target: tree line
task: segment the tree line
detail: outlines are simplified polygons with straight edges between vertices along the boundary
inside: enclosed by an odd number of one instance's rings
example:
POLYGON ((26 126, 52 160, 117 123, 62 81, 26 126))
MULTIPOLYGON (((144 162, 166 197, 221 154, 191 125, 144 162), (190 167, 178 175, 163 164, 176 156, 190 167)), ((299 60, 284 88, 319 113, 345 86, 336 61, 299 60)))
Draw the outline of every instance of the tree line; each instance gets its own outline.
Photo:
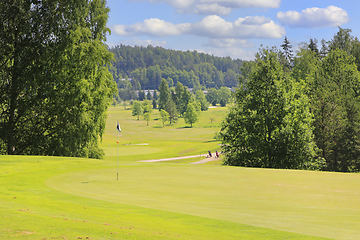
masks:
MULTIPOLYGON (((159 87, 159 94, 158 96, 155 90, 153 97, 148 91, 147 97, 142 101, 135 100, 132 104, 132 115, 139 119, 142 114, 147 123, 151 118, 152 108, 157 108, 160 112, 160 119, 164 125, 167 121, 170 124, 175 123, 179 117, 183 117, 186 123, 191 125, 191 126, 199 120, 200 111, 207 111, 209 106, 204 93, 200 90, 198 90, 193 94, 179 81, 175 87, 170 88, 168 82, 163 78, 159 87)), ((145 98, 145 93, 141 94, 145 98)))
POLYGON ((229 57, 223 58, 193 51, 180 51, 170 50, 159 47, 154 47, 150 45, 146 47, 119 45, 108 49, 114 56, 114 61, 109 69, 118 86, 120 98, 124 100, 135 99, 134 90, 158 89, 163 78, 167 81, 170 87, 175 87, 178 82, 189 88, 201 89, 210 88, 233 87, 238 84, 238 78, 242 64, 241 59, 233 60, 229 57))
POLYGON ((224 121, 218 137, 222 140, 226 164, 230 165, 275 168, 309 169, 348 172, 360 171, 360 87, 360 42, 358 38, 351 35, 351 30, 340 28, 331 41, 322 40, 320 49, 316 39, 310 39, 310 43, 302 43, 298 52, 294 54, 290 43, 286 37, 280 49, 274 48, 262 48, 258 53, 254 62, 244 62, 242 79, 242 83, 236 92, 236 103, 224 121))

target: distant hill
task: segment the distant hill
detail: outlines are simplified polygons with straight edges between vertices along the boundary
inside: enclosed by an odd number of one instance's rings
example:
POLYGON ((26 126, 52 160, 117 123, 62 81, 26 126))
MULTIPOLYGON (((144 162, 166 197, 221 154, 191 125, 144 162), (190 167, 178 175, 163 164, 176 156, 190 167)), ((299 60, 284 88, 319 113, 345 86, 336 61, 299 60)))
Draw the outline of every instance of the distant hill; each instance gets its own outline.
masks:
POLYGON ((184 85, 190 88, 213 88, 211 87, 219 88, 223 86, 230 87, 235 87, 238 83, 238 78, 240 74, 240 68, 242 65, 242 60, 233 60, 229 57, 216 57, 208 54, 200 53, 196 51, 182 51, 170 50, 159 47, 150 46, 146 47, 119 45, 108 49, 114 54, 115 60, 110 68, 110 70, 113 75, 114 79, 118 84, 119 89, 128 87, 129 84, 123 83, 125 79, 130 79, 133 90, 157 89, 160 84, 162 78, 166 79, 170 86, 176 86, 178 80, 184 85))

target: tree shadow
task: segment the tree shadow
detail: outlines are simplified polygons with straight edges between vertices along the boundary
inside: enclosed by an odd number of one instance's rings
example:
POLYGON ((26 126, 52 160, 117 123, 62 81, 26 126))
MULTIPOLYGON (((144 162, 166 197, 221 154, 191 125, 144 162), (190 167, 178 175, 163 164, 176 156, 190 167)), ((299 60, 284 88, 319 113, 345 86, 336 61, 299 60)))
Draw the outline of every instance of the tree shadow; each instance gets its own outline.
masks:
POLYGON ((186 126, 177 128, 178 129, 182 129, 193 128, 190 126, 186 126))

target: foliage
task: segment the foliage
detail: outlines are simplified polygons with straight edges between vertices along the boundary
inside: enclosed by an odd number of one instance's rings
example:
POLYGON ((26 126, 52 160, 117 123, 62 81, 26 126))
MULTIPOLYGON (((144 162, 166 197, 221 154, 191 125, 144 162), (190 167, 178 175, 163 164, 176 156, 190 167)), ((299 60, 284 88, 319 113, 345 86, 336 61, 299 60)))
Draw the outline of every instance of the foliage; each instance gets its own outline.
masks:
POLYGON ((159 89, 160 94, 158 103, 159 107, 159 110, 164 109, 165 109, 166 105, 170 98, 170 90, 167 81, 164 79, 162 79, 161 82, 159 89))
POLYGON ((286 36, 285 35, 284 42, 281 46, 281 47, 283 50, 282 52, 283 62, 284 60, 283 65, 285 71, 289 71, 292 67, 293 59, 293 53, 292 46, 286 36))
POLYGON ((203 91, 199 90, 198 89, 195 93, 195 97, 196 103, 197 101, 200 105, 201 112, 202 111, 207 111, 209 106, 209 103, 208 103, 204 94, 203 91))
POLYGON ((51 1, 36 1, 19 0, 15 1, 1 1, 0 6, 0 122, 0 142, 6 143, 6 154, 23 154, 75 156, 101 158, 102 152, 97 145, 104 132, 107 108, 116 90, 112 77, 107 66, 112 58, 104 43, 109 30, 106 26, 109 11, 104 0, 78 1, 65 2, 57 0, 51 1))
POLYGON ((170 126, 173 122, 174 123, 177 121, 178 117, 179 114, 175 104, 173 100, 170 97, 164 109, 169 115, 170 126))
POLYGON ((147 121, 147 127, 149 124, 150 119, 151 121, 151 113, 150 112, 146 112, 145 114, 144 112, 144 120, 147 121))
POLYGON ((249 82, 239 88, 236 94, 236 105, 230 112, 223 123, 220 135, 223 145, 222 151, 225 153, 225 164, 230 165, 275 168, 290 168, 303 169, 311 166, 315 156, 315 145, 313 141, 312 125, 312 116, 309 110, 309 105, 308 98, 302 92, 304 88, 301 83, 294 81, 287 73, 283 71, 277 54, 267 49, 264 49, 257 54, 256 65, 249 77, 249 82))
POLYGON ((118 45, 109 49, 115 55, 115 59, 112 72, 115 80, 121 77, 127 76, 140 83, 143 89, 156 89, 159 87, 162 77, 170 82, 170 87, 175 86, 179 82, 188 87, 198 87, 201 85, 207 88, 225 86, 232 87, 237 85, 237 79, 242 60, 233 60, 229 57, 224 58, 216 57, 206 54, 197 52, 168 50, 160 47, 154 47, 150 45, 146 47, 118 45))
POLYGON ((138 95, 138 100, 141 101, 145 100, 146 98, 145 92, 141 90, 139 90, 138 95))
POLYGON ((360 162, 360 151, 358 147, 360 144, 358 137, 360 133, 360 101, 359 97, 360 89, 360 77, 355 64, 354 59, 345 52, 338 49, 334 49, 323 59, 319 72, 313 76, 313 83, 310 95, 313 103, 312 106, 315 118, 314 124, 315 128, 316 143, 322 152, 322 157, 326 159, 327 166, 326 169, 333 171, 349 171, 349 165, 359 170, 360 162))
POLYGON ((231 90, 226 87, 221 87, 218 91, 218 95, 217 93, 219 104, 220 102, 221 107, 225 107, 227 103, 228 104, 230 102, 231 98, 231 90))
POLYGON ((157 102, 155 98, 153 98, 152 103, 153 109, 156 109, 157 107, 157 102))
POLYGON ((224 107, 230 102, 232 96, 231 95, 231 91, 229 88, 225 87, 221 87, 220 89, 211 88, 206 96, 207 101, 214 106, 216 106, 219 102, 223 108, 224 107))
POLYGON ((153 105, 152 107, 152 102, 146 99, 142 102, 142 107, 144 115, 146 113, 150 113, 150 114, 152 113, 152 109, 153 105))
POLYGON ((185 123, 192 125, 190 126, 192 127, 194 123, 195 123, 200 120, 199 119, 198 113, 199 114, 196 109, 196 108, 193 103, 189 103, 187 106, 186 112, 184 113, 184 117, 185 123))
POLYGON ((163 124, 164 127, 165 122, 169 121, 169 115, 165 110, 161 109, 160 111, 161 121, 163 124))
POLYGON ((138 117, 138 121, 140 116, 141 115, 143 114, 143 111, 141 103, 139 101, 135 100, 132 105, 132 116, 136 116, 138 117))
POLYGON ((218 90, 214 88, 211 88, 208 92, 208 94, 206 96, 207 101, 213 106, 217 106, 216 105, 218 102, 218 90))

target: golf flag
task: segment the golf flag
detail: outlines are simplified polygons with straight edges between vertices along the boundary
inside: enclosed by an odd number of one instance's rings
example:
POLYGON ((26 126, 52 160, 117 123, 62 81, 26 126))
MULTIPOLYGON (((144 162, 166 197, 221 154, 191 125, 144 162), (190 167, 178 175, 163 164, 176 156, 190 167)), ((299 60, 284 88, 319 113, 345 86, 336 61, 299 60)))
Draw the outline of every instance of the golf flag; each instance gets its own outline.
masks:
POLYGON ((120 134, 121 130, 120 125, 118 121, 117 124, 117 129, 119 132, 120 134))

